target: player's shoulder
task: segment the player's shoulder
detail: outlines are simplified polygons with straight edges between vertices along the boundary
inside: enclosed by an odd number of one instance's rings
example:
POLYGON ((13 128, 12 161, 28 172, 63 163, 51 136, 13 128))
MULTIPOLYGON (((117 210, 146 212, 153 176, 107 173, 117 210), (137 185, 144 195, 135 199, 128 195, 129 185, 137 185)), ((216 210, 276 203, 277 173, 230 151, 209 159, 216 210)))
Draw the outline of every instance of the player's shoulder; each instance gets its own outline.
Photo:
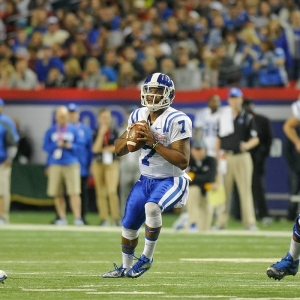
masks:
POLYGON ((165 115, 165 118, 170 120, 170 119, 174 120, 176 118, 181 117, 185 117, 189 119, 190 119, 184 112, 176 109, 172 107, 169 107, 166 111, 164 115, 165 115))
POLYGON ((148 118, 149 112, 148 108, 146 107, 140 107, 142 108, 138 108, 133 111, 132 112, 129 117, 129 118, 132 124, 140 120, 146 120, 148 118))

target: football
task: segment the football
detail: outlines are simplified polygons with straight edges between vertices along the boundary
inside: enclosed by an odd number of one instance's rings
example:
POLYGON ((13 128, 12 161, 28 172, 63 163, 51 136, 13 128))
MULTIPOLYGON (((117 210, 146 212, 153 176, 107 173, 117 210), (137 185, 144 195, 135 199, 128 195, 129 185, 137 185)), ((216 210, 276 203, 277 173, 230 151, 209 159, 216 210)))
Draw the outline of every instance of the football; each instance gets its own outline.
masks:
POLYGON ((7 277, 6 273, 4 271, 0 270, 0 284, 1 282, 4 283, 4 281, 7 277))
POLYGON ((127 138, 127 147, 129 151, 130 152, 134 152, 142 148, 145 144, 145 142, 143 141, 138 141, 137 138, 142 137, 141 135, 137 133, 141 126, 145 126, 147 122, 143 122, 139 121, 135 123, 134 123, 132 127, 128 133, 127 138))

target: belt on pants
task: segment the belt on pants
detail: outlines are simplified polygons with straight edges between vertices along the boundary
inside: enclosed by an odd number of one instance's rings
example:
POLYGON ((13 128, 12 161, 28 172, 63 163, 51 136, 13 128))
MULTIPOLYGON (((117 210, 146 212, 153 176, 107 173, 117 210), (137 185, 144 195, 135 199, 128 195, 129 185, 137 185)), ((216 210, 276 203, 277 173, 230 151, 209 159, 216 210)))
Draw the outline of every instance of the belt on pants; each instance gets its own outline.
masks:
POLYGON ((233 155, 241 154, 244 152, 238 151, 238 152, 231 150, 226 150, 222 149, 226 154, 233 155))

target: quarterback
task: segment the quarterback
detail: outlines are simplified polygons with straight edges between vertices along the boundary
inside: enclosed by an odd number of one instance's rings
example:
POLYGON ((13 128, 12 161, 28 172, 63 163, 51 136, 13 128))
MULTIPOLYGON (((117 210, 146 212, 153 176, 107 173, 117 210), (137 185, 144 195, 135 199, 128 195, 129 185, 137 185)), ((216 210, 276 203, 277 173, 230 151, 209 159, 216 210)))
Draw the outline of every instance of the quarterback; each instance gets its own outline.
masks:
POLYGON ((122 222, 122 236, 121 240, 122 252, 122 263, 120 267, 114 264, 115 269, 102 275, 105 278, 115 278, 126 277, 135 278, 140 276, 152 267, 153 261, 153 256, 162 225, 162 212, 177 207, 185 205, 188 195, 188 177, 185 172, 189 163, 190 151, 190 138, 192 134, 192 123, 189 117, 182 112, 170 107, 175 95, 174 83, 167 75, 160 73, 154 73, 147 78, 141 88, 141 105, 144 107, 134 110, 129 117, 127 129, 115 143, 115 152, 119 157, 128 153, 126 136, 133 124, 138 121, 143 123, 138 132, 141 136, 139 140, 144 141, 146 145, 142 147, 139 159, 139 166, 141 175, 128 196, 124 216, 122 222), (143 253, 138 259, 135 255, 135 249, 138 243, 139 230, 145 222, 145 241, 143 253))

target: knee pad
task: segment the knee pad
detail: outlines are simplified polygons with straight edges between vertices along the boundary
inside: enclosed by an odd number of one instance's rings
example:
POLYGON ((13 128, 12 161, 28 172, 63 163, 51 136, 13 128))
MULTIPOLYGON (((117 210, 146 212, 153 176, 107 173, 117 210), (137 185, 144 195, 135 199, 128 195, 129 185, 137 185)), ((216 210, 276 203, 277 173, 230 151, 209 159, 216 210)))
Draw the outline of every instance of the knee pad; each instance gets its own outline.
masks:
POLYGON ((162 226, 162 218, 161 214, 162 212, 158 205, 156 203, 150 202, 145 204, 146 223, 145 221, 146 225, 152 228, 157 228, 162 226))
POLYGON ((125 229, 127 228, 122 227, 122 236, 127 239, 129 240, 133 240, 137 238, 139 235, 139 230, 125 229))

